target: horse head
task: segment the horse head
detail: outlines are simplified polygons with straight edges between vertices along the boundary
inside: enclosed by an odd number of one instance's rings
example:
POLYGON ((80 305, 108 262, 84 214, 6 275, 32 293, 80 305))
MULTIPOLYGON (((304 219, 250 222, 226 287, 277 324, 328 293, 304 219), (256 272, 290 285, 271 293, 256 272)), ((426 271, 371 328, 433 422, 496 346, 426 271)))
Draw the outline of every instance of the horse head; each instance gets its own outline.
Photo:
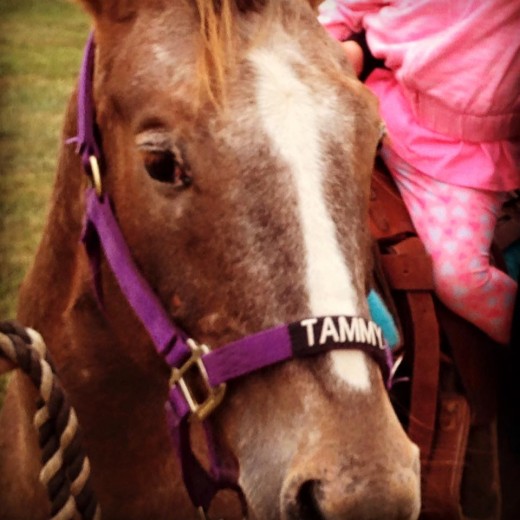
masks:
MULTIPOLYGON (((300 0, 94 1, 82 1, 93 17, 95 42, 94 99, 97 127, 103 152, 102 183, 134 261, 172 319, 193 337, 214 349, 259 331, 314 316, 369 316, 366 297, 372 265, 367 220, 370 178, 381 128, 375 97, 357 80, 342 53, 319 26, 311 4, 300 0)), ((212 423, 240 465, 240 481, 252 517, 262 519, 416 518, 419 511, 418 449, 408 439, 393 412, 378 365, 362 351, 338 351, 279 364, 230 382, 224 402, 212 415, 212 423)), ((70 282, 55 313, 61 329, 31 315, 27 285, 21 301, 26 321, 43 330, 49 344, 56 344, 54 355, 84 429, 102 509, 111 517, 119 517, 124 486, 133 488, 124 517, 163 517, 170 506, 182 511, 180 519, 193 514, 181 486, 163 418, 162 404, 167 392, 168 372, 103 261, 101 267, 103 309, 98 308, 85 252, 69 244, 70 258, 61 257, 57 285, 70 282), (132 452, 133 461, 123 461, 124 450, 132 452)), ((65 226, 77 240, 84 206, 77 160, 65 149, 48 227, 65 226)), ((327 332, 307 322, 306 332, 318 342, 327 332)), ((39 255, 50 247, 44 238, 39 255)))

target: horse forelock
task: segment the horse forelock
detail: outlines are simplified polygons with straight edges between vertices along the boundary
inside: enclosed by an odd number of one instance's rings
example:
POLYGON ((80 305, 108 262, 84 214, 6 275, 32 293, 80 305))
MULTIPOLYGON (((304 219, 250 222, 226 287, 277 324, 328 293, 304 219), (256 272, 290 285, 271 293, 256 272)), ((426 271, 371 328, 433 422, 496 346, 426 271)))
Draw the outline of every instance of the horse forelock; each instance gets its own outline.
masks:
MULTIPOLYGON (((225 81, 226 69, 233 66, 237 48, 233 39, 241 32, 238 26, 239 17, 245 14, 262 12, 261 22, 254 25, 254 34, 247 35, 247 41, 254 41, 257 36, 262 34, 276 15, 276 11, 282 7, 280 0, 195 0, 200 20, 200 26, 199 30, 202 44, 199 50, 198 63, 198 76, 201 94, 205 94, 218 105, 225 97, 225 81)), ((307 0, 313 10, 322 0, 307 0)))
POLYGON ((219 104, 225 96, 225 80, 226 70, 233 66, 236 50, 233 42, 238 32, 237 27, 238 17, 246 13, 262 10, 268 11, 274 3, 270 0, 218 0, 214 1, 200 0, 195 0, 200 22, 199 31, 201 44, 199 48, 197 60, 197 70, 199 86, 199 93, 206 96, 215 103, 219 104))

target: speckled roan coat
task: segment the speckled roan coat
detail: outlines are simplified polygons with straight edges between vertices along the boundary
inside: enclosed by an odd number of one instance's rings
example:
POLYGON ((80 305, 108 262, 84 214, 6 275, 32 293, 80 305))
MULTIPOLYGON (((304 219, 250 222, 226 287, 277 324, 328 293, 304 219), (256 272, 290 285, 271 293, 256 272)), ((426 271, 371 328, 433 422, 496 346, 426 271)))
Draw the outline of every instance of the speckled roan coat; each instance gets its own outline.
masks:
MULTIPOLYGON (((93 19, 97 47, 94 97, 104 156, 103 181, 134 259, 172 317, 195 338, 214 348, 249 333, 317 314, 352 313, 368 317, 365 295, 370 264, 366 221, 370 177, 380 126, 375 99, 355 78, 339 48, 320 27, 311 6, 302 0, 220 2, 231 11, 231 33, 224 74, 218 82, 218 58, 208 61, 216 103, 206 97, 197 68, 201 36, 199 11, 205 3, 186 0, 109 1, 83 0, 93 19), (177 181, 150 178, 172 153, 194 180, 189 187, 177 187, 177 181)), ((98 308, 86 255, 80 242, 87 180, 72 146, 63 145, 49 216, 35 262, 20 290, 19 321, 42 332, 54 359, 62 382, 78 414, 92 466, 93 482, 105 519, 197 519, 184 489, 162 413, 170 375, 125 300, 106 264, 101 265, 105 311, 98 308)), ((252 518, 261 519, 410 519, 419 515, 418 455, 393 414, 377 365, 361 352, 326 354, 311 360, 293 361, 250 375, 229 386, 225 402, 214 414, 216 428, 240 462, 241 480, 252 518)), ((47 516, 46 495, 38 481, 39 455, 31 421, 35 398, 23 376, 16 375, 11 382, 0 422, 0 518, 36 520, 47 516)), ((75 99, 70 100, 62 140, 75 135, 75 99)), ((216 509, 230 518, 233 497, 223 496, 216 509)))

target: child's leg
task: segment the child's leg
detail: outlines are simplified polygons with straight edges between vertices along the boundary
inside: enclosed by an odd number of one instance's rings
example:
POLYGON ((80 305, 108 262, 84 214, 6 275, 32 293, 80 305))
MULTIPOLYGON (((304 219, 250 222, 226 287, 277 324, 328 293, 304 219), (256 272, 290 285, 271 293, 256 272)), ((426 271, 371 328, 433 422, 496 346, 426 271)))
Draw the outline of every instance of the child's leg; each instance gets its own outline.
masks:
POLYGON ((418 233, 432 259, 436 292, 445 305, 481 329, 497 342, 506 344, 509 340, 514 302, 517 286, 510 277, 489 264, 489 252, 496 222, 503 198, 503 194, 445 184, 419 172, 393 154, 386 151, 384 157, 400 190, 418 233))

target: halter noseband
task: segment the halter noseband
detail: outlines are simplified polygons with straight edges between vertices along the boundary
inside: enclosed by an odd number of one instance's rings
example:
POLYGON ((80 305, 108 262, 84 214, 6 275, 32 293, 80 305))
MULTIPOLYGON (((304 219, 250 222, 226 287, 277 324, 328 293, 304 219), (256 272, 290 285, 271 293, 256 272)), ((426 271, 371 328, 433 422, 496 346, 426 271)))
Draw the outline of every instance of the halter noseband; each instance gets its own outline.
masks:
POLYGON ((324 353, 336 349, 363 350, 379 364, 387 386, 390 379, 390 352, 382 336, 381 328, 375 323, 362 317, 334 316, 311 318, 261 331, 238 340, 213 351, 189 338, 187 334, 172 321, 159 300, 137 268, 114 215, 108 195, 103 194, 99 166, 102 154, 95 136, 95 115, 92 97, 93 71, 95 45, 91 34, 87 43, 79 79, 77 137, 67 141, 76 143, 85 170, 92 180, 94 187, 87 190, 86 216, 83 239, 94 273, 96 289, 101 296, 98 271, 102 251, 126 299, 147 331, 157 351, 172 370, 168 399, 165 405, 168 425, 180 460, 184 482, 191 499, 204 519, 216 492, 225 489, 234 489, 240 496, 244 517, 247 513, 245 498, 238 484, 238 462, 220 443, 211 426, 210 413, 223 401, 226 382, 286 360, 324 353), (202 421, 206 435, 210 460, 210 471, 205 470, 191 449, 189 420, 194 417, 202 421), (205 396, 199 400, 198 393, 193 392, 185 377, 188 372, 195 373, 205 392, 205 396))

